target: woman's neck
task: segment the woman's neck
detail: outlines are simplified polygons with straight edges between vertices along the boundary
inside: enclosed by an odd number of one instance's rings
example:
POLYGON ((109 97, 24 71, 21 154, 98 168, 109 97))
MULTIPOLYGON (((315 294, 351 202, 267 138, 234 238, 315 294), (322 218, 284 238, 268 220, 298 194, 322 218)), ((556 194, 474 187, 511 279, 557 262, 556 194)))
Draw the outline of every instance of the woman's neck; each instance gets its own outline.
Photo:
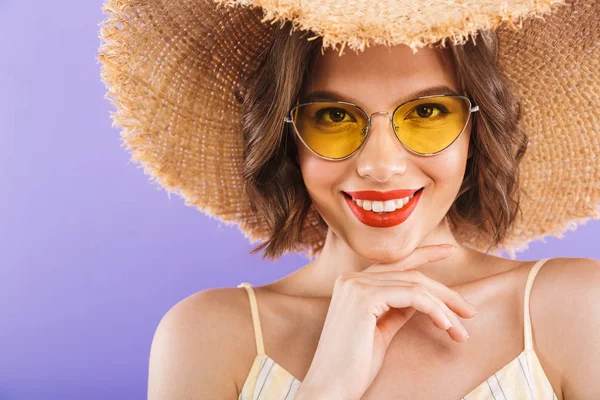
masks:
MULTIPOLYGON (((330 230, 327 235, 323 249, 313 261, 294 273, 294 281, 305 289, 303 295, 318 297, 331 297, 336 279, 343 273, 350 272, 361 272, 376 262, 359 255, 354 251, 340 238, 330 230)), ((476 276, 475 265, 480 263, 487 255, 461 245, 456 241, 445 219, 438 227, 419 243, 418 247, 449 243, 458 246, 451 256, 441 260, 425 264, 414 269, 419 270, 429 277, 448 286, 456 285, 467 282, 476 276)))

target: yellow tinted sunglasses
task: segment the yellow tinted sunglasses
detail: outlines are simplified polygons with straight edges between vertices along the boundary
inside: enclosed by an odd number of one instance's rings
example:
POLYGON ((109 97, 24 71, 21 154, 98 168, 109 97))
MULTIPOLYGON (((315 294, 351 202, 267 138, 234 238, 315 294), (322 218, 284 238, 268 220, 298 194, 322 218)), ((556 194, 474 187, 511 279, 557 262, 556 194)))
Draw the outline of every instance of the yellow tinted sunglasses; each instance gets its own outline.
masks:
POLYGON ((358 105, 340 101, 320 101, 298 104, 291 109, 288 118, 284 118, 285 122, 292 124, 295 131, 302 142, 308 149, 321 158, 334 161, 346 159, 358 151, 367 140, 370 129, 372 116, 376 114, 387 114, 394 134, 405 148, 415 154, 423 156, 431 156, 441 153, 459 138, 467 125, 471 114, 479 110, 479 106, 472 107, 469 97, 457 95, 436 95, 420 97, 407 101, 396 107, 391 116, 385 111, 376 112, 370 115, 358 105))

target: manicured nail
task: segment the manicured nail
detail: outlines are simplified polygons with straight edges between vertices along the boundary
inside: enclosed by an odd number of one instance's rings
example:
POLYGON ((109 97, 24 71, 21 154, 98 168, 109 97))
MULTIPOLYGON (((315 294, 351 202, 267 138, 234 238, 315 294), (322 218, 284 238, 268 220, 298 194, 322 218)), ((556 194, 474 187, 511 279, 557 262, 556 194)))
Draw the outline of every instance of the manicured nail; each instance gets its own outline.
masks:
POLYGON ((444 318, 446 323, 445 330, 447 330, 453 326, 447 316, 444 315, 444 318))

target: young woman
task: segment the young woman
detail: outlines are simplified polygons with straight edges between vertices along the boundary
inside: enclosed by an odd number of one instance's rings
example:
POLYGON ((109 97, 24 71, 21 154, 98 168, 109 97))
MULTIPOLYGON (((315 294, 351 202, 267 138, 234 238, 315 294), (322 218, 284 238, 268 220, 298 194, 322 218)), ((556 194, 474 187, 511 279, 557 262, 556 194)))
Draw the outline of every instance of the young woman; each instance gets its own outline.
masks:
POLYGON ((243 181, 255 223, 267 226, 263 248, 270 259, 309 243, 314 259, 294 273, 259 288, 243 282, 238 288, 206 289, 181 301, 164 316, 155 333, 150 358, 148 399, 591 399, 600 397, 600 351, 600 264, 597 260, 560 258, 518 262, 489 253, 509 239, 520 212, 522 184, 518 170, 530 140, 520 124, 523 109, 512 82, 498 65, 498 39, 493 30, 480 30, 476 43, 414 49, 404 44, 371 46, 360 52, 342 54, 330 49, 322 51, 322 39, 308 40, 288 23, 274 32, 257 57, 244 89, 235 92, 242 110, 243 181))

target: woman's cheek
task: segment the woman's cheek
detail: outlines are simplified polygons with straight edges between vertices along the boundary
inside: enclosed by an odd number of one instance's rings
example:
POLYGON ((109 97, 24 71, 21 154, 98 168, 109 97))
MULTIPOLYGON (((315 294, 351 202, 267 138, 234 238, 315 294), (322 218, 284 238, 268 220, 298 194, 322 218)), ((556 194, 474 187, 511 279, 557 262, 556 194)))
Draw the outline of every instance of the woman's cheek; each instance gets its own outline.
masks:
POLYGON ((338 182, 339 178, 343 173, 346 163, 337 161, 328 161, 320 158, 305 149, 299 149, 299 161, 303 178, 306 186, 310 192, 321 196, 327 192, 330 194, 338 182))
POLYGON ((445 202, 450 202, 448 205, 454 200, 460 188, 464 177, 468 150, 468 146, 458 146, 453 149, 455 151, 447 151, 437 156, 432 157, 427 161, 427 166, 423 167, 426 172, 435 183, 436 187, 444 193, 440 193, 443 197, 445 202))
POLYGON ((350 168, 348 160, 342 161, 331 161, 323 160, 306 150, 304 151, 299 151, 299 161, 304 182, 313 203, 324 219, 328 220, 330 215, 337 212, 343 203, 340 190, 348 190, 350 189, 342 187, 344 178, 350 168))
POLYGON ((319 173, 319 171, 323 171, 327 166, 323 165, 325 160, 320 160, 316 157, 310 155, 304 156, 300 155, 300 161, 301 171, 305 184, 310 191, 316 191, 319 187, 323 187, 327 182, 328 179, 327 174, 319 173))

